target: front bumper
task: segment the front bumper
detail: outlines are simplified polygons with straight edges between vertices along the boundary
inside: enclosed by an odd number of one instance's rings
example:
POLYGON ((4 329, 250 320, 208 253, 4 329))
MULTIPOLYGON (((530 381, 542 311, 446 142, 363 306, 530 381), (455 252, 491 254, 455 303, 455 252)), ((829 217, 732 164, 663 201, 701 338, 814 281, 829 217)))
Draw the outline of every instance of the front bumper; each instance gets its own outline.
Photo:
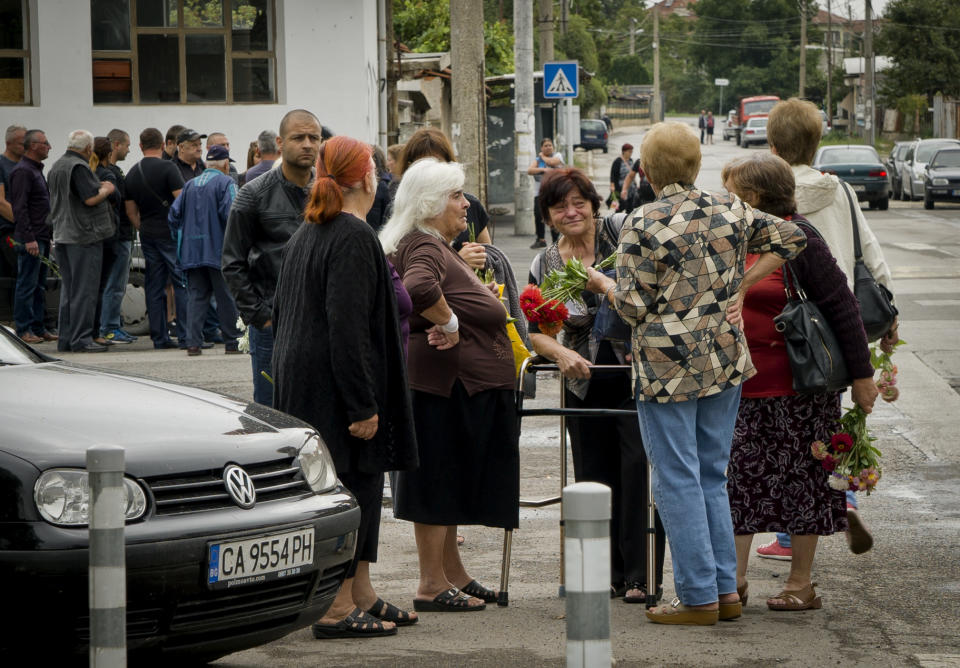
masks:
MULTIPOLYGON (((354 499, 345 490, 335 494, 307 496, 298 500, 262 504, 249 511, 232 510, 153 518, 127 527, 127 648, 132 654, 189 652, 192 656, 218 656, 271 641, 315 621, 331 605, 353 556, 360 511, 354 499), (207 586, 209 544, 312 525, 315 551, 311 570, 261 583, 214 590, 207 586)), ((0 534, 19 537, 12 549, 0 549, 0 578, 5 584, 5 600, 17 603, 0 639, 0 655, 14 656, 42 650, 54 655, 85 657, 89 640, 88 585, 88 554, 85 529, 62 529, 41 522, 0 524, 0 534)))

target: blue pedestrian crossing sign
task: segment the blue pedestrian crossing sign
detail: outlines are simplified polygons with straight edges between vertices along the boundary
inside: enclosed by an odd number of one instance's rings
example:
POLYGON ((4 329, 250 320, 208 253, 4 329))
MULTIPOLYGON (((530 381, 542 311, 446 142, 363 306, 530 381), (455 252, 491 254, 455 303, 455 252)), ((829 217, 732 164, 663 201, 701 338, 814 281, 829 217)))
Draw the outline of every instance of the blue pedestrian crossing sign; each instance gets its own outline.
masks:
POLYGON ((579 92, 578 77, 578 61, 544 62, 544 98, 553 99, 576 98, 579 92))

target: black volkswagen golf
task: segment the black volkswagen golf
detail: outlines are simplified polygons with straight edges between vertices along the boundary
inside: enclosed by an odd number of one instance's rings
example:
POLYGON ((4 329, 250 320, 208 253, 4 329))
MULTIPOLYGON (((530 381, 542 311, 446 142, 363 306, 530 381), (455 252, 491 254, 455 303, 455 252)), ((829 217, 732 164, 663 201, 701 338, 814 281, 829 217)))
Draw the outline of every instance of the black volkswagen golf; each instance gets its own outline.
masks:
POLYGON ((89 636, 88 597, 88 521, 90 500, 84 453, 90 445, 119 445, 125 449, 125 484, 128 652, 140 659, 183 657, 202 661, 270 641, 316 621, 332 603, 354 551, 360 512, 354 498, 339 482, 326 446, 311 426, 278 411, 200 389, 57 361, 37 352, 0 327, 0 573, 7 620, 0 631, 0 656, 7 660, 25 658, 49 664, 55 655, 86 659, 89 636))

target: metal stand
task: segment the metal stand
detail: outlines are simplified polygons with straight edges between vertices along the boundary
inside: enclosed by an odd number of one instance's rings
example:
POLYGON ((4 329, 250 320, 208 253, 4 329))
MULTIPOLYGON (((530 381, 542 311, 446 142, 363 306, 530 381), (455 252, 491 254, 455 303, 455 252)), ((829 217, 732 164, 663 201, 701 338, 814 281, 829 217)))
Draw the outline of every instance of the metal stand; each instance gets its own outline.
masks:
MULTIPOLYGON (((560 408, 523 409, 523 387, 526 374, 544 371, 559 371, 559 367, 539 357, 530 357, 522 363, 517 385, 516 398, 518 429, 519 434, 523 417, 558 416, 561 424, 560 445, 560 495, 538 499, 519 499, 520 507, 543 507, 562 502, 562 492, 568 481, 566 418, 571 417, 608 417, 620 415, 636 415, 636 410, 585 408, 567 408, 562 376, 560 408)), ((647 608, 656 603, 656 559, 655 508, 650 481, 650 467, 648 462, 647 478, 648 482, 648 497, 647 504, 648 526, 647 547, 648 551, 647 582, 654 582, 653 593, 647 593, 647 608)), ((512 546, 512 529, 504 531, 504 539, 498 607, 508 607, 509 596, 508 592, 512 546)), ((560 581, 557 596, 565 598, 565 527, 562 518, 560 524, 560 581)), ((630 370, 630 365, 592 365, 591 371, 630 370)))

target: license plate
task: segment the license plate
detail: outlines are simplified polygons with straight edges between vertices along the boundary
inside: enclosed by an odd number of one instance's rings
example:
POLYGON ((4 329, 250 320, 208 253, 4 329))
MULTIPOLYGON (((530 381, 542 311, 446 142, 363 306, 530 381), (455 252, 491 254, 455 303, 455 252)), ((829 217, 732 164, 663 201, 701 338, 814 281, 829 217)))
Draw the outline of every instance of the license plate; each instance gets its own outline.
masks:
POLYGON ((853 190, 856 192, 863 192, 867 189, 865 185, 853 185, 853 190))
POLYGON ((952 192, 952 196, 955 197, 960 197, 960 190, 953 190, 952 192))
POLYGON ((311 570, 313 565, 314 527, 306 527, 284 532, 258 536, 240 540, 211 544, 209 548, 208 587, 213 588, 224 588, 258 583, 295 575, 311 570))

